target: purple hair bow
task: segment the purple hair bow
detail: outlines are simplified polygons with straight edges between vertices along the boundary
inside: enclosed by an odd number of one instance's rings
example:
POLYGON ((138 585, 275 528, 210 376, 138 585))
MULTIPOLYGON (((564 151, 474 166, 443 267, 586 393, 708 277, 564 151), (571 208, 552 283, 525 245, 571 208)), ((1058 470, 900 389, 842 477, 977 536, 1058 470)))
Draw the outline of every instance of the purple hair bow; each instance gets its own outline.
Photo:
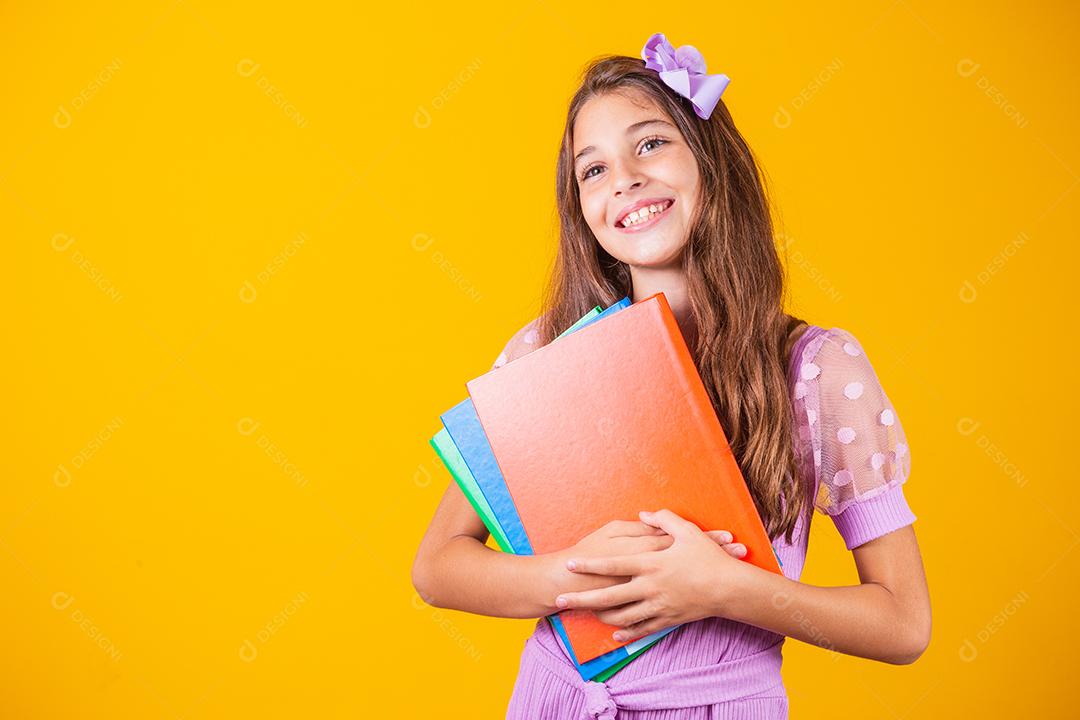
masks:
POLYGON ((647 68, 658 71, 661 80, 678 94, 690 100, 698 116, 703 119, 708 119, 730 81, 725 74, 706 74, 706 65, 702 54, 692 45, 683 45, 676 50, 662 33, 656 33, 649 38, 641 52, 647 68))

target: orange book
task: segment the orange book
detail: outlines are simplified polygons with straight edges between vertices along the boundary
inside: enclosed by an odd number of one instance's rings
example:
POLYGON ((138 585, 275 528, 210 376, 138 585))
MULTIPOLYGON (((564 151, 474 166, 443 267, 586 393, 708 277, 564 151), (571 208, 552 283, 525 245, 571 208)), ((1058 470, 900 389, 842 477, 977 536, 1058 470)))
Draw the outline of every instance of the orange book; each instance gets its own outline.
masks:
MULTIPOLYGON (((706 530, 727 529, 749 550, 743 560, 780 575, 777 558, 684 339, 663 293, 659 293, 466 383, 475 408, 535 554, 563 550, 612 519, 637 520, 639 511, 666 508, 706 530)), ((622 645, 611 637, 616 628, 600 621, 591 610, 568 610, 559 613, 580 664, 622 645)))

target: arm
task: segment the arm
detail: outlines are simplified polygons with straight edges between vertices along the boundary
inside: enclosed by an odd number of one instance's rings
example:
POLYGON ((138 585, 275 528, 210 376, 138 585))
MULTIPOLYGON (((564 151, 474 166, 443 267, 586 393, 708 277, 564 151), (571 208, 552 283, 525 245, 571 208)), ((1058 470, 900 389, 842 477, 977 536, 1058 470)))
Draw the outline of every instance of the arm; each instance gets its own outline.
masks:
POLYGON ((732 583, 719 587, 715 600, 716 614, 757 626, 835 651, 895 664, 909 664, 919 658, 928 645, 931 633, 931 613, 929 595, 921 557, 913 527, 906 526, 854 548, 853 552, 860 580, 859 586, 821 587, 802 583, 744 564, 745 572, 737 574, 732 583))
MULTIPOLYGON (((514 618, 536 618, 559 612, 553 601, 559 592, 582 591, 612 586, 627 581, 625 577, 582 576, 567 570, 566 561, 571 553, 578 557, 627 553, 650 553, 671 547, 673 540, 666 533, 639 521, 614 520, 597 529, 567 549, 539 555, 516 555, 493 550, 484 545, 488 532, 456 484, 451 482, 417 551, 412 570, 412 582, 420 597, 430 605, 490 616, 514 618)), ((746 550, 727 534, 702 533, 708 542, 733 558, 746 550)))
MULTIPOLYGON (((414 588, 425 602, 439 607, 498 617, 519 618, 542 617, 558 610, 551 605, 559 578, 567 574, 561 562, 549 556, 520 556, 496 551, 485 545, 489 532, 456 483, 450 482, 417 551, 411 573, 414 588)), ((536 324, 535 320, 516 331, 501 351, 492 368, 497 368, 536 347, 525 341, 526 333, 536 324)))
POLYGON ((930 608, 925 576, 913 529, 909 524, 853 548, 861 582, 860 586, 820 587, 797 582, 738 560, 719 550, 696 525, 668 510, 641 514, 644 522, 667 531, 675 540, 667 550, 650 554, 592 558, 571 557, 574 573, 632 577, 630 581, 598 590, 563 594, 556 598, 556 607, 595 610, 600 621, 623 628, 615 634, 618 641, 633 640, 666 627, 713 616, 730 618, 840 652, 896 664, 909 664, 919 657, 928 644, 930 633, 930 608))
POLYGON ((746 597, 732 596, 732 613, 753 624, 762 623, 800 639, 846 653, 893 663, 913 663, 928 645, 931 630, 930 605, 922 561, 911 523, 915 520, 899 486, 908 476, 910 463, 905 432, 864 348, 850 332, 832 327, 821 340, 810 365, 804 365, 792 399, 797 423, 812 436, 820 461, 816 474, 820 479, 815 505, 832 519, 855 558, 860 585, 826 588, 797 583, 780 577, 764 578, 762 573, 746 574, 748 592, 763 592, 756 597, 769 599, 758 607, 750 608, 746 597))
POLYGON ((455 482, 450 483, 421 542, 412 567, 411 577, 414 587, 425 602, 435 606, 491 616, 514 618, 537 618, 556 612, 552 599, 558 593, 554 581, 563 563, 551 555, 521 556, 495 551, 484 545, 489 533, 455 482))

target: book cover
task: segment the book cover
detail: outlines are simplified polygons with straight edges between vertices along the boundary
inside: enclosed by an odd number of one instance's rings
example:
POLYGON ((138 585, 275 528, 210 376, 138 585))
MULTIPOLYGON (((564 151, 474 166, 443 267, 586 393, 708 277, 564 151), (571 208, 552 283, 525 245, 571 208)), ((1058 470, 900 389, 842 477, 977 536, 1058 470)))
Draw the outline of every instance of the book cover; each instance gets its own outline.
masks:
MULTIPOLYGON (((533 553, 546 553, 571 546, 583 537, 612 519, 638 519, 639 510, 669 509, 705 530, 727 529, 748 548, 745 561, 779 574, 776 556, 692 358, 665 297, 660 292, 624 310, 466 383, 471 399, 533 553)), ((622 646, 610 636, 616 628, 600 622, 592 611, 568 610, 560 614, 576 658, 584 662, 622 646)))
MULTIPOLYGON (((532 554, 532 550, 486 439, 469 398, 443 414, 444 428, 431 441, 453 477, 502 549, 515 554, 532 554), (458 436, 465 452, 460 451, 454 440, 454 433, 458 436), (498 527, 507 546, 492 530, 498 527), (493 509, 488 496, 498 505, 499 511, 493 509), (470 469, 470 465, 478 471, 479 479, 470 469)), ((548 617, 561 643, 570 655, 582 679, 606 680, 642 652, 672 630, 666 628, 583 663, 577 661, 558 614, 548 617)), ((601 312, 597 306, 559 336, 564 336, 631 305, 630 299, 626 297, 601 312)))

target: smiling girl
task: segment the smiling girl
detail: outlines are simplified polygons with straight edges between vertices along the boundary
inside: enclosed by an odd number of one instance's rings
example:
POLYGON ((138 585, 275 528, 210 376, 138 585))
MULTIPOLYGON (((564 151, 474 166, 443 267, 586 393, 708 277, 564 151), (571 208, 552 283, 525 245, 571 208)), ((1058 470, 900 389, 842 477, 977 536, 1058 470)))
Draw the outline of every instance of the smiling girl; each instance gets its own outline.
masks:
POLYGON ((679 324, 781 563, 782 577, 741 561, 746 549, 723 528, 703 529, 665 509, 610 523, 563 551, 530 557, 502 553, 486 548, 487 530, 455 483, 450 483, 417 553, 412 580, 422 596, 436 606, 501 617, 540 618, 524 648, 507 718, 601 718, 627 720, 787 718, 788 703, 780 672, 782 643, 788 636, 838 652, 896 664, 913 663, 930 642, 931 610, 922 561, 902 487, 911 469, 905 433, 863 347, 850 331, 808 324, 783 312, 784 279, 762 181, 753 155, 720 98, 728 78, 705 74, 704 62, 693 47, 674 48, 658 33, 645 44, 643 59, 611 55, 590 64, 570 105, 557 164, 557 196, 561 228, 557 259, 542 314, 512 336, 493 366, 503 365, 548 343, 592 307, 664 293, 679 324), (680 625, 604 683, 583 682, 544 617, 565 608, 591 608, 626 641, 680 625), (800 582, 814 508, 831 518, 858 566, 859 585, 825 588, 800 582))

